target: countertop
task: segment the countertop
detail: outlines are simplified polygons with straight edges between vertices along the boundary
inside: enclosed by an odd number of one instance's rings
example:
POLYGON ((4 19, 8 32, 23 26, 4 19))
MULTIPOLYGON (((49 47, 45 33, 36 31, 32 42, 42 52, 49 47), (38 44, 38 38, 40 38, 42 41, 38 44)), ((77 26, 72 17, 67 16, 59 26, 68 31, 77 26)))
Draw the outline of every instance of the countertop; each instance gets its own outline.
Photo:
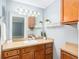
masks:
POLYGON ((78 57, 78 45, 73 43, 66 42, 61 49, 66 52, 78 57))
POLYGON ((35 41, 37 41, 38 42, 34 44, 24 43, 24 41, 15 42, 9 43, 4 44, 3 47, 3 51, 10 50, 10 49, 14 49, 24 47, 32 46, 40 44, 51 43, 55 41, 52 39, 46 39, 48 40, 43 39, 39 39, 35 41))

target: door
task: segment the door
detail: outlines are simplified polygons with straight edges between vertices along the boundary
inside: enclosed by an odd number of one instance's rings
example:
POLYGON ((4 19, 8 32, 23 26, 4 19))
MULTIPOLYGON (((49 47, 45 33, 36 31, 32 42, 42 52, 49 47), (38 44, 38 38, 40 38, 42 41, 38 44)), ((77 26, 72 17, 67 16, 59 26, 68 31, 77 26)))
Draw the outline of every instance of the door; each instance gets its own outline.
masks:
POLYGON ((35 51, 35 59, 45 59, 45 55, 44 50, 37 50, 39 51, 35 51))
POLYGON ((63 15, 64 17, 63 22, 68 22, 77 21, 78 19, 78 9, 77 4, 77 0, 64 0, 62 1, 63 3, 63 15))
POLYGON ((27 52, 29 53, 22 54, 22 59, 34 59, 34 52, 27 52))

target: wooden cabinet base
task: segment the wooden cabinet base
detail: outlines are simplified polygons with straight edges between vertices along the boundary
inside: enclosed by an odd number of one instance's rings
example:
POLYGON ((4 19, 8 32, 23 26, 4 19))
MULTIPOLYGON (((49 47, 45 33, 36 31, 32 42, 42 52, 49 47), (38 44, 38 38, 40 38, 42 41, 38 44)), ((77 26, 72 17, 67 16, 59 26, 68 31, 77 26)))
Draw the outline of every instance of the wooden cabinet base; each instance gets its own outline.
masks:
POLYGON ((66 52, 62 50, 61 51, 61 59, 77 59, 79 58, 66 52))
POLYGON ((51 54, 47 54, 46 57, 46 59, 53 59, 53 57, 52 52, 51 54))
POLYGON ((45 59, 45 55, 44 50, 38 50, 40 51, 36 51, 35 54, 35 59, 45 59))
POLYGON ((14 56, 6 58, 4 59, 19 59, 21 58, 17 55, 18 56, 14 56))
POLYGON ((34 45, 36 46, 27 47, 15 49, 11 50, 5 51, 2 52, 3 56, 2 54, 2 59, 53 59, 53 53, 52 55, 53 51, 53 44, 52 43, 48 43, 49 44, 34 45))

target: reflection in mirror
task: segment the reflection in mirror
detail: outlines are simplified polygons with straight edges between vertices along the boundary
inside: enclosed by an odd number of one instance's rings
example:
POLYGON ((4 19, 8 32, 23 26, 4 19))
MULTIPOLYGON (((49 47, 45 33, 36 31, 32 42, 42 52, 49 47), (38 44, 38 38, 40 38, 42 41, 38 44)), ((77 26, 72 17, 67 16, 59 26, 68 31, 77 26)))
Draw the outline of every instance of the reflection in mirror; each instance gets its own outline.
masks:
POLYGON ((36 21, 35 16, 29 16, 28 19, 28 27, 30 30, 34 30, 36 21))
POLYGON ((34 28, 35 30, 36 21, 35 16, 29 16, 28 19, 28 38, 35 39, 34 28))
POLYGON ((15 38, 24 38, 24 18, 22 17, 12 17, 12 37, 15 38))

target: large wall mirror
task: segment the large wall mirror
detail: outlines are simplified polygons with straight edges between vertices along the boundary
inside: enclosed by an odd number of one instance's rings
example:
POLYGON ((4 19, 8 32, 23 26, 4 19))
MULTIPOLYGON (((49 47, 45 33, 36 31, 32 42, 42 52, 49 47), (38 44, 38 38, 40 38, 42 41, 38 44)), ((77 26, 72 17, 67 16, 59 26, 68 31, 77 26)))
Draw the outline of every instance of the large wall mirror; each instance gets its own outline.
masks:
POLYGON ((26 37, 27 35, 26 35, 26 26, 27 24, 26 24, 26 17, 24 16, 14 14, 10 16, 10 39, 12 39, 12 41, 19 40, 26 37), (26 25, 25 25, 26 24, 26 25))
POLYGON ((12 32, 12 37, 15 38, 23 38, 24 36, 24 18, 22 17, 12 17, 12 29, 13 27, 12 32))
MULTIPOLYGON (((31 37, 40 38, 42 38, 38 36, 41 36, 42 27, 37 28, 34 26, 38 25, 36 24, 37 22, 35 21, 37 21, 36 17, 32 16, 24 16, 14 14, 14 16, 13 14, 10 18, 10 35, 11 33, 10 37, 12 40, 13 41, 22 41, 27 39, 28 38, 29 39, 31 37), (37 31, 39 31, 38 33, 37 35, 37 31), (30 19, 28 18, 30 17, 30 19), (31 24, 32 24, 32 25, 31 26, 31 24), (32 28, 29 28, 30 27, 32 28)), ((39 23, 40 23, 40 22, 39 21, 39 23)))
MULTIPOLYGON (((7 4, 3 5, 6 7, 2 8, 7 10, 3 13, 5 14, 1 14, 2 17, 2 15, 7 17, 4 17, 7 19, 5 19, 7 34, 6 33, 7 39, 7 41, 12 40, 10 41, 18 40, 23 39, 21 40, 25 39, 26 41, 27 37, 28 37, 32 36, 30 37, 34 36, 35 38, 35 39, 43 37, 43 35, 41 35, 41 32, 45 31, 44 30, 44 12, 42 8, 37 7, 30 5, 21 3, 14 1, 9 0, 5 2, 7 4), (30 23, 31 19, 33 19, 35 20, 31 20, 33 21, 31 22, 30 23), (28 17, 29 18, 30 21, 29 21, 28 21, 28 17), (35 24, 33 26, 30 24, 35 24), (33 17, 29 17, 30 16, 35 16, 33 17), (27 28, 30 27, 32 29, 27 28), (29 27, 28 24, 28 23, 29 23, 29 27)), ((0 9, 2 9, 1 7, 0 9)))

